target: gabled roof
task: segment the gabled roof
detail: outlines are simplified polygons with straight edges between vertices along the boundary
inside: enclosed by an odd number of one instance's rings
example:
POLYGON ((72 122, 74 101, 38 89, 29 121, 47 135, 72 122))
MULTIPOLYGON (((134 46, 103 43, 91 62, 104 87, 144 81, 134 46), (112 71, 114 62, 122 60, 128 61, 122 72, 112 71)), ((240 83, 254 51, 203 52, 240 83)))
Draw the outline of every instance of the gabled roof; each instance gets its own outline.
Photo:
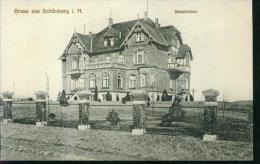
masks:
POLYGON ((77 36, 80 42, 88 53, 95 53, 107 51, 114 50, 122 48, 124 41, 128 39, 127 38, 133 31, 135 25, 139 23, 141 25, 145 32, 147 32, 150 38, 155 42, 166 47, 170 45, 172 45, 172 38, 174 38, 175 33, 181 33, 173 26, 166 26, 157 28, 155 23, 150 19, 146 19, 138 19, 124 22, 118 23, 112 25, 111 28, 107 27, 105 28, 101 31, 97 33, 94 33, 90 35, 86 35, 78 33, 74 33, 73 37, 74 36, 77 36), (106 37, 107 36, 113 36, 115 37, 114 46, 104 46, 104 37, 106 37), (91 47, 91 36, 92 38, 92 50, 91 47))
POLYGON ((193 59, 193 55, 192 57, 191 48, 186 44, 185 44, 181 45, 181 46, 176 57, 177 58, 184 58, 185 57, 187 52, 190 52, 191 58, 192 61, 193 59))
POLYGON ((162 34, 164 38, 167 42, 168 44, 172 44, 172 39, 175 38, 175 33, 179 33, 180 34, 179 30, 175 27, 172 25, 168 26, 160 27, 159 29, 162 34))

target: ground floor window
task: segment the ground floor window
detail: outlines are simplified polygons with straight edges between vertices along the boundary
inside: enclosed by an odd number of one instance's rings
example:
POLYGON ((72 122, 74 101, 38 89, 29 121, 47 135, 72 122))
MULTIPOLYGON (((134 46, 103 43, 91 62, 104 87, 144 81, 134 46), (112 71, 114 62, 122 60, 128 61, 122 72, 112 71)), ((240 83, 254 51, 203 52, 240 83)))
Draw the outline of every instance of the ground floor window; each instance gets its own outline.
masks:
POLYGON ((118 74, 117 79, 117 86, 118 88, 122 88, 122 75, 120 74, 118 74))
POLYGON ((109 74, 108 73, 104 73, 102 77, 102 87, 108 87, 109 83, 109 74))
POLYGON ((96 84, 96 76, 93 74, 91 74, 89 78, 89 87, 91 88, 95 88, 96 84))
POLYGON ((136 76, 135 75, 131 75, 129 78, 129 88, 135 88, 136 86, 136 76))

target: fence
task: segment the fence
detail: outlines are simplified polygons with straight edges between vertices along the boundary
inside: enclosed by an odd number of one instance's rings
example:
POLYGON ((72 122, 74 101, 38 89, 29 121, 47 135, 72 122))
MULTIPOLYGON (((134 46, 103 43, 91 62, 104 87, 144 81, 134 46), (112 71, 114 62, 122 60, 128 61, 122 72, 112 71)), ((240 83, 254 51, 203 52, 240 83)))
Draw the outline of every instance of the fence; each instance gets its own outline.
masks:
MULTIPOLYGON (((153 134, 170 135, 191 135, 199 138, 203 134, 204 122, 204 106, 198 103, 183 103, 182 110, 185 112, 183 120, 174 122, 168 127, 161 125, 162 117, 168 113, 171 103, 151 103, 149 107, 146 108, 146 112, 147 122, 146 120, 147 133, 153 134)), ((133 108, 132 103, 123 104, 116 102, 101 102, 103 103, 94 102, 90 104, 89 114, 91 129, 114 130, 131 131, 133 124, 133 108), (110 124, 106 119, 106 118, 110 110, 114 110, 117 112, 120 119, 120 126, 117 128, 110 126, 110 124)), ((252 115, 253 111, 252 108, 244 109, 236 109, 230 108, 220 105, 217 111, 217 131, 218 139, 223 140, 246 141, 252 141, 252 115)), ((49 111, 49 116, 48 125, 53 126, 76 128, 79 122, 79 108, 78 104, 72 104, 68 106, 62 107, 57 103, 51 102, 48 107, 49 111)), ((17 123, 35 124, 36 120, 36 107, 35 102, 13 102, 13 121, 17 123)), ((0 118, 3 114, 2 107, 0 107, 0 118)))

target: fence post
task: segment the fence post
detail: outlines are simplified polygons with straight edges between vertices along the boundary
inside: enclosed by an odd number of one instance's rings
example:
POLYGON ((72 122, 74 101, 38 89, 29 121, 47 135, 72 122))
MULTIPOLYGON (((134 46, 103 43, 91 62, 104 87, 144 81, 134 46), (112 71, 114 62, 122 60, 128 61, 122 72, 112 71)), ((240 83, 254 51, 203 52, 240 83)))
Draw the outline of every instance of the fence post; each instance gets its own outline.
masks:
POLYGON ((219 92, 215 90, 211 89, 206 90, 202 91, 202 93, 205 97, 204 110, 204 131, 203 140, 206 141, 213 141, 217 139, 217 108, 218 104, 217 101, 217 97, 219 94, 219 92))
POLYGON ((37 91, 36 93, 35 91, 36 99, 36 116, 37 120, 36 123, 36 127, 41 127, 45 125, 47 125, 46 112, 46 104, 47 100, 46 99, 47 93, 44 91, 37 91))
POLYGON ((89 103, 85 102, 80 102, 79 105, 79 121, 78 130, 84 131, 86 130, 90 130, 89 119, 89 105, 90 107, 89 103))
POLYGON ((90 130, 89 117, 89 109, 90 105, 89 101, 91 100, 88 98, 93 96, 93 93, 89 92, 81 91, 83 92, 78 92, 77 95, 78 93, 79 103, 79 122, 78 129, 82 131, 89 130, 90 130))
POLYGON ((6 123, 11 122, 12 118, 12 105, 13 99, 12 101, 13 92, 7 92, 9 91, 5 92, 2 93, 3 97, 3 104, 4 102, 3 111, 3 124, 8 124, 6 123))
POLYGON ((143 90, 135 90, 132 92, 133 100, 133 124, 132 135, 142 135, 146 133, 146 112, 145 107, 146 109, 147 92, 143 90))

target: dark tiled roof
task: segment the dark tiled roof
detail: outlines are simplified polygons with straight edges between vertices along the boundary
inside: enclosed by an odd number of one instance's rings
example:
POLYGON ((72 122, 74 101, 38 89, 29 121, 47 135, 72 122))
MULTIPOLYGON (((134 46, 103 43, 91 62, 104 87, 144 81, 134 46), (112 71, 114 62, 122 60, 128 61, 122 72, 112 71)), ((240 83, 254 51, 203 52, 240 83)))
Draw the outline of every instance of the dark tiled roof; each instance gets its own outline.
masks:
MULTIPOLYGON (((177 58, 184 58, 186 55, 187 51, 190 51, 191 54, 191 48, 186 44, 184 44, 182 45, 181 46, 176 57, 177 58)), ((191 55, 191 59, 193 59, 192 54, 191 55)))
MULTIPOLYGON (((111 28, 107 27, 105 28, 101 31, 97 33, 93 33, 92 36, 92 53, 96 53, 100 52, 113 50, 121 48, 121 46, 125 40, 135 23, 138 21, 140 22, 141 26, 143 26, 144 30, 149 33, 150 37, 152 37, 154 41, 164 46, 173 45, 172 38, 174 38, 175 33, 181 33, 173 26, 166 26, 157 28, 155 24, 152 20, 148 18, 147 20, 144 19, 134 20, 118 23, 112 25, 111 28), (104 36, 110 36, 112 35, 116 36, 115 37, 114 46, 104 46, 104 36)), ((91 53, 91 36, 78 33, 74 34, 77 35, 79 39, 82 43, 87 51, 91 53)))
POLYGON ((160 27, 159 29, 162 34, 164 38, 167 42, 169 44, 173 44, 175 46, 176 43, 173 43, 172 40, 174 37, 175 39, 175 35, 176 31, 178 33, 180 33, 175 27, 171 25, 172 26, 168 26, 160 27))

